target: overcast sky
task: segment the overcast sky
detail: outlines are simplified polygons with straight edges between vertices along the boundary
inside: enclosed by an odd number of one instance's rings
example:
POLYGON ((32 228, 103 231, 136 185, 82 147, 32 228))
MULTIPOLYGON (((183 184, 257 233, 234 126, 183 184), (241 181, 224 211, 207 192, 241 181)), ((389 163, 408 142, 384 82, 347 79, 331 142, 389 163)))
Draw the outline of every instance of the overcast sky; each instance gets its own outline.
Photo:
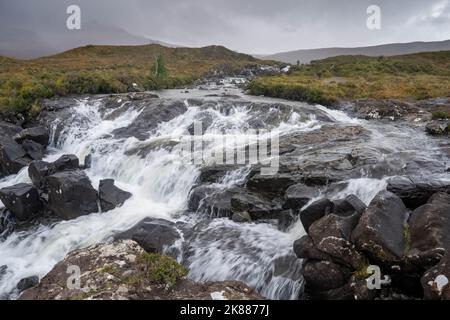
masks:
POLYGON ((399 42, 444 40, 450 38, 450 0, 276 0, 89 0, 0 0, 0 25, 3 33, 6 27, 35 31, 40 37, 47 38, 61 30, 65 32, 66 8, 71 4, 80 5, 82 13, 82 25, 88 21, 96 21, 103 24, 122 28, 133 34, 167 42, 190 46, 202 46, 214 44, 220 44, 235 50, 250 53, 270 53, 300 49, 339 46, 347 47, 362 46, 399 42), (374 31, 366 28, 367 6, 375 4, 382 8, 382 29, 374 31))

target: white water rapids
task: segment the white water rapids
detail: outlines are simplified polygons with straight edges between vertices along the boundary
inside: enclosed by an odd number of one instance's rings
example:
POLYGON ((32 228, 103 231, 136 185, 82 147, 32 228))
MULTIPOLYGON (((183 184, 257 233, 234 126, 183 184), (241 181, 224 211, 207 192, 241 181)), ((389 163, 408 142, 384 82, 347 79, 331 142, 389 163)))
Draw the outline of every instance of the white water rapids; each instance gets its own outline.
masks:
MULTIPOLYGON (((145 143, 134 138, 116 139, 111 134, 115 129, 128 126, 141 112, 132 107, 114 120, 105 120, 106 116, 99 111, 99 103, 80 101, 72 109, 72 118, 65 122, 65 129, 57 143, 53 142, 45 160, 53 161, 63 154, 75 154, 82 160, 87 154, 92 153, 92 167, 86 171, 96 189, 100 179, 114 178, 117 186, 132 193, 133 197, 121 207, 105 213, 92 214, 70 221, 64 221, 48 226, 36 226, 25 231, 15 232, 0 244, 0 266, 7 265, 7 271, 0 280, 0 297, 16 297, 14 289, 20 279, 35 275, 44 276, 72 250, 85 247, 108 240, 115 232, 127 230, 145 217, 155 217, 169 220, 200 221, 207 218, 199 216, 184 215, 187 205, 188 196, 199 175, 199 168, 183 159, 176 148, 154 148, 143 157, 128 152, 145 144, 178 142, 188 127, 204 111, 195 106, 190 106, 187 112, 166 123, 160 124, 145 143)), ((274 226, 266 223, 238 224, 228 219, 215 219, 197 232, 190 245, 191 253, 189 260, 190 278, 197 281, 240 280, 255 288, 264 296, 274 299, 296 299, 302 290, 302 282, 294 280, 301 267, 300 260, 293 264, 288 272, 274 270, 276 260, 292 255, 292 243, 304 234, 300 223, 294 224, 287 233, 280 231, 274 226)), ((244 140, 248 124, 250 108, 239 106, 226 114, 213 107, 207 110, 213 121, 205 135, 217 135, 225 128, 232 128, 236 136, 244 140)), ((378 192, 386 187, 385 180, 363 178, 350 181, 349 186, 332 197, 341 198, 349 194, 355 194, 368 204, 378 192)), ((313 118, 304 121, 294 112, 288 120, 280 123, 273 129, 281 133, 308 131, 320 128, 321 123, 313 118)), ((393 129, 391 138, 388 133, 374 132, 374 144, 380 138, 375 135, 383 134, 385 148, 417 150, 423 146, 413 146, 398 142, 402 140, 393 129)), ((351 119, 343 113, 320 107, 336 122, 367 125, 365 121, 351 119)), ((0 180, 0 188, 22 182, 30 182, 26 168, 18 174, 0 180)), ((241 170, 229 176, 223 183, 229 186, 245 178, 246 170, 241 170)), ((434 147, 428 142, 424 142, 428 151, 434 147)))

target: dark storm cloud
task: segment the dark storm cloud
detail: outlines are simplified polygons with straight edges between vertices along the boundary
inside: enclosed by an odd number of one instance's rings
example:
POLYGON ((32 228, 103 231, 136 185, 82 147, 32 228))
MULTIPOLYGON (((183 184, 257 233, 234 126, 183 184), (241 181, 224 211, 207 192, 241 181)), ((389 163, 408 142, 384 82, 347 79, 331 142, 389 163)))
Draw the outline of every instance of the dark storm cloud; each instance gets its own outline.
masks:
POLYGON ((267 53, 306 48, 338 46, 360 46, 391 42, 405 42, 419 40, 430 41, 450 38, 450 0, 340 0, 317 0, 313 1, 293 0, 127 0, 117 0, 0 0, 0 25, 34 31, 51 43, 51 37, 63 31, 66 17, 65 10, 69 4, 77 4, 81 7, 83 23, 90 21, 121 28, 133 34, 172 43, 193 46, 221 44, 239 51, 255 53, 267 53), (366 26, 366 8, 372 4, 380 5, 382 12, 382 29, 377 31, 368 30, 366 26))

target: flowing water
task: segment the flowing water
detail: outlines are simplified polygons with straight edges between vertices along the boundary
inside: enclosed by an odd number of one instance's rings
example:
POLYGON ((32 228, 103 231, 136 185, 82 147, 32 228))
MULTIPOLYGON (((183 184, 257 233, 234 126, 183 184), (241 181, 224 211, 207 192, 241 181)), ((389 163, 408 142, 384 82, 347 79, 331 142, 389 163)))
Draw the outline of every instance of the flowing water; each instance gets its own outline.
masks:
MULTIPOLYGON (((0 297, 16 297, 15 287, 20 279, 35 275, 43 276, 70 251, 108 240, 117 232, 128 229, 145 217, 153 217, 171 220, 182 220, 192 227, 192 236, 185 250, 189 251, 185 262, 190 270, 189 278, 197 281, 240 280, 255 288, 264 296, 275 299, 296 299, 302 291, 301 262, 293 257, 292 243, 305 233, 300 223, 294 223, 287 232, 279 231, 275 225, 268 223, 237 224, 228 219, 210 219, 200 214, 186 214, 188 195, 200 175, 200 167, 184 159, 178 144, 194 120, 204 118, 205 114, 212 120, 204 136, 214 137, 221 134, 226 129, 232 129, 232 135, 244 145, 249 124, 256 117, 265 115, 253 106, 259 103, 282 103, 295 107, 287 114, 270 124, 272 131, 282 135, 301 132, 309 132, 319 128, 325 123, 313 114, 306 119, 295 110, 302 110, 308 114, 313 108, 305 104, 262 98, 243 97, 239 90, 223 88, 226 92, 241 95, 236 100, 243 100, 236 106, 224 108, 220 99, 211 98, 210 107, 202 108, 191 101, 183 101, 188 107, 186 112, 150 131, 146 140, 116 137, 113 133, 116 129, 129 126, 142 112, 141 108, 129 107, 117 117, 110 118, 111 111, 101 112, 102 100, 80 100, 71 107, 69 118, 63 120, 64 126, 57 139, 53 136, 52 143, 45 161, 52 161, 64 154, 75 154, 81 159, 92 153, 92 166, 87 171, 94 187, 98 187, 99 179, 114 178, 117 186, 132 193, 133 197, 121 207, 111 211, 81 217, 75 220, 35 226, 24 231, 16 231, 0 244, 0 266, 7 265, 6 273, 0 277, 0 297), (147 150, 144 154, 134 150, 147 150)), ((317 108, 333 122, 352 125, 359 124, 369 129, 371 133, 370 145, 385 150, 382 161, 388 163, 397 161, 400 155, 446 162, 436 143, 417 130, 395 125, 381 126, 350 118, 345 113, 318 106, 317 108)), ((359 178, 353 179, 329 197, 338 199, 354 193, 368 204, 380 190, 386 189, 386 179, 369 177, 362 172, 359 178)), ((224 188, 243 183, 248 173, 247 167, 228 173, 221 183, 224 188)), ((182 95, 175 89, 160 93, 164 99, 191 99, 204 98, 208 91, 194 90, 190 93, 182 95)), ((22 182, 30 182, 26 168, 18 174, 0 180, 0 188, 22 182)), ((60 123, 62 119, 56 119, 53 124, 54 133, 60 123)), ((214 140, 216 145, 209 145, 209 148, 218 148, 220 143, 214 140)))

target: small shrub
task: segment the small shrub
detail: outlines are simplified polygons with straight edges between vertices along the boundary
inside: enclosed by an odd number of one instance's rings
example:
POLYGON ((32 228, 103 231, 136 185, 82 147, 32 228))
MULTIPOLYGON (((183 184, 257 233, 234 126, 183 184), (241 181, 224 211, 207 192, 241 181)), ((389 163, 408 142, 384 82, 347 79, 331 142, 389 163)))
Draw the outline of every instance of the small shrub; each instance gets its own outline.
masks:
POLYGON ((450 113, 449 113, 442 111, 434 111, 432 114, 432 119, 435 120, 439 120, 450 119, 450 113))
POLYGON ((145 264, 148 278, 150 281, 171 286, 175 285, 177 281, 184 277, 188 274, 188 270, 182 266, 173 259, 169 257, 158 254, 152 253, 144 253, 138 258, 138 262, 145 264))

